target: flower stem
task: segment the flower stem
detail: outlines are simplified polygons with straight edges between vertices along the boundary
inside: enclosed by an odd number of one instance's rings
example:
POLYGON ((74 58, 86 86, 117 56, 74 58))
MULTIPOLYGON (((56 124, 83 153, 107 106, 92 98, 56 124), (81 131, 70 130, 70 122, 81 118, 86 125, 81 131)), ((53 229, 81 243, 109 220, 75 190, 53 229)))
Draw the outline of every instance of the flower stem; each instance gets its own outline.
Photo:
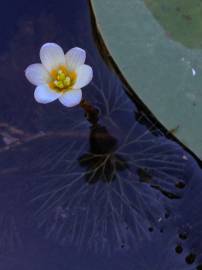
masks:
POLYGON ((99 117, 99 113, 98 109, 97 109, 94 107, 93 106, 89 101, 83 99, 80 103, 80 105, 83 109, 85 113, 85 115, 88 121, 93 125, 99 124, 98 123, 99 117))

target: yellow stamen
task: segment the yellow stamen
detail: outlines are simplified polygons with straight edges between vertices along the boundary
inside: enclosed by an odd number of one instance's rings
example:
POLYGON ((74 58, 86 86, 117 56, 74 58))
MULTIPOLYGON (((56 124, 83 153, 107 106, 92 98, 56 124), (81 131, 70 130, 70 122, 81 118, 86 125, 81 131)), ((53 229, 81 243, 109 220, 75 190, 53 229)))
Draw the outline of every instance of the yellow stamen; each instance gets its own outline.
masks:
POLYGON ((59 88, 59 89, 63 89, 64 87, 64 86, 63 82, 58 80, 59 81, 54 81, 55 86, 59 88))
POLYGON ((65 86, 69 86, 71 82, 71 81, 70 77, 66 77, 63 82, 65 86))
POLYGON ((72 88, 76 81, 77 75, 75 71, 68 71, 66 67, 62 66, 60 66, 59 69, 55 69, 51 70, 50 75, 52 79, 49 83, 50 88, 58 92, 62 92, 67 91, 72 88))

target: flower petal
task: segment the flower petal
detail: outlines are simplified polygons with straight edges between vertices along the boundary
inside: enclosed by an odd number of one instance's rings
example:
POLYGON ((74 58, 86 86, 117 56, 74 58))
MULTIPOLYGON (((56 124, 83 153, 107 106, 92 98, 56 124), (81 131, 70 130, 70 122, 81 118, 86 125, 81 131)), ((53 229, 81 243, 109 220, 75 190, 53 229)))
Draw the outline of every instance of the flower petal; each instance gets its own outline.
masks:
POLYGON ((83 87, 85 86, 92 80, 93 76, 93 72, 91 67, 87 65, 81 65, 76 71, 77 75, 77 79, 76 82, 73 87, 74 89, 78 89, 83 87))
POLYGON ((40 50, 40 58, 42 63, 48 71, 52 71, 51 70, 56 68, 61 65, 65 65, 65 60, 64 53, 61 47, 55 43, 47 43, 43 45, 40 50))
POLYGON ((49 86, 47 85, 40 85, 35 89, 34 96, 36 101, 40 103, 47 104, 45 103, 49 103, 57 99, 61 96, 61 93, 58 93, 49 88, 49 86))
POLYGON ((74 90, 70 90, 68 91, 60 97, 59 96, 59 100, 64 106, 68 107, 72 107, 78 105, 81 101, 82 97, 82 93, 81 89, 78 89, 74 90))
POLYGON ((66 53, 65 57, 66 59, 66 64, 69 70, 75 70, 80 66, 84 64, 86 59, 86 54, 85 50, 82 49, 78 47, 76 47, 71 49, 66 53))
POLYGON ((48 83, 50 79, 49 73, 47 71, 42 64, 38 64, 32 64, 26 68, 25 73, 26 78, 33 84, 37 86, 43 84, 48 83))

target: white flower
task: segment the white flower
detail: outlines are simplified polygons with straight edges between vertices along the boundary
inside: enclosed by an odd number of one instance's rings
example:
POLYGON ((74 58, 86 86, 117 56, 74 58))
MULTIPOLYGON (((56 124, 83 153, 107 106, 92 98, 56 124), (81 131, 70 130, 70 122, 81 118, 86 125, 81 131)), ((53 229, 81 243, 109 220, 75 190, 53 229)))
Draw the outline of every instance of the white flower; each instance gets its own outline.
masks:
POLYGON ((79 104, 82 98, 82 93, 81 88, 85 86, 92 80, 93 74, 92 68, 84 63, 86 58, 86 53, 83 49, 76 47, 71 49, 65 54, 60 46, 54 43, 46 43, 41 47, 40 52, 40 57, 42 64, 39 63, 28 66, 25 71, 25 75, 28 80, 33 84, 37 86, 34 93, 34 96, 37 102, 45 104, 53 101, 57 99, 66 107, 71 107, 75 106, 79 104))

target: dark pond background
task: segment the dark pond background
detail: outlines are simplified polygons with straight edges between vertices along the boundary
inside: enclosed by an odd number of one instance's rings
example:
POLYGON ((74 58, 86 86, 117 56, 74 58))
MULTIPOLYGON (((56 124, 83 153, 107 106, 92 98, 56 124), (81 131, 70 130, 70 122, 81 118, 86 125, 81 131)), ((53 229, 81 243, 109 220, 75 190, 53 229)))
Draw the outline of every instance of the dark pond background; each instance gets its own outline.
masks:
POLYGON ((125 87, 114 72, 106 66, 97 49, 92 33, 88 1, 82 0, 73 1, 24 1, 4 2, 0 11, 0 32, 1 36, 0 53, 0 107, 1 111, 0 118, 0 270, 40 270, 44 269, 55 270, 113 270, 183 270, 202 269, 202 212, 201 208, 202 194, 202 172, 196 161, 181 146, 167 138, 149 118, 147 114, 137 108, 136 104, 126 93, 125 87), (24 70, 31 63, 39 62, 39 49, 44 42, 55 42, 61 45, 65 51, 75 46, 83 47, 87 52, 87 63, 93 67, 94 77, 92 83, 83 90, 84 97, 92 103, 99 111, 99 121, 92 125, 86 118, 83 111, 80 107, 69 109, 56 102, 46 105, 35 103, 33 96, 34 87, 24 78, 24 70))

